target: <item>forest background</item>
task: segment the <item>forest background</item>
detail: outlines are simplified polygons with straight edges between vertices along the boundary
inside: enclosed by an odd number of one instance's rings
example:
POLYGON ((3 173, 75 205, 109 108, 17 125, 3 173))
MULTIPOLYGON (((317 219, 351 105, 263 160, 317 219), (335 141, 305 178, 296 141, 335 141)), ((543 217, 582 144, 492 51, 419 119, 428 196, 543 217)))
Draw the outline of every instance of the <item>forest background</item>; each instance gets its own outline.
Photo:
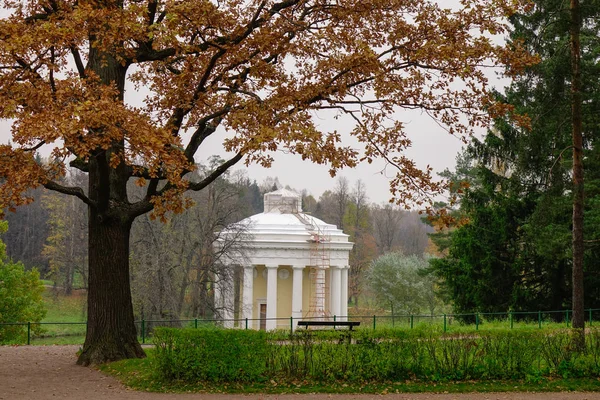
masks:
MULTIPOLYGON (((213 304, 212 287, 220 254, 214 252, 213 245, 224 226, 235 227, 242 236, 249 227, 239 223, 245 218, 263 211, 263 194, 284 187, 275 176, 258 183, 242 171, 238 170, 219 179, 202 192, 188 194, 196 204, 185 213, 176 215, 166 223, 145 216, 135 221, 132 231, 131 273, 135 318, 144 319, 212 318, 219 315, 213 304)), ((435 231, 417 210, 405 210, 391 204, 375 204, 370 202, 367 185, 360 180, 353 182, 341 177, 336 180, 335 186, 316 199, 305 189, 294 188, 302 195, 302 207, 305 212, 343 229, 355 244, 350 257, 351 271, 348 296, 356 314, 365 309, 377 310, 382 313, 390 310, 390 302, 371 294, 368 273, 373 261, 383 254, 401 254, 411 260, 417 260, 410 265, 425 268, 424 254, 434 251, 427 234, 435 231)), ((74 198, 40 188, 30 192, 35 202, 5 215, 10 227, 1 239, 6 243, 8 256, 15 261, 21 261, 27 269, 36 268, 57 293, 68 295, 87 286, 87 209, 83 203, 74 198)), ((66 184, 85 185, 85 175, 73 170, 68 174, 66 184)), ((208 170, 221 160, 213 158, 199 168, 198 174, 208 170)), ((405 305, 414 311, 416 302, 405 305)), ((230 243, 228 251, 237 244, 230 243)))

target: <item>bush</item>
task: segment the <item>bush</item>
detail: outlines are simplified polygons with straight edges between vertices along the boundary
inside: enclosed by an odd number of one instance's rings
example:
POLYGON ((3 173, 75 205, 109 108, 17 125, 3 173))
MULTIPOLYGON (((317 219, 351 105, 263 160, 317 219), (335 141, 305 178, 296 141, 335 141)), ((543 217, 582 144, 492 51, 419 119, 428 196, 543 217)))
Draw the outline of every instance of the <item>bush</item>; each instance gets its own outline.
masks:
POLYGON ((165 328, 155 328, 153 341, 156 345, 156 356, 158 372, 164 378, 172 380, 223 382, 247 382, 261 380, 266 373, 267 348, 266 333, 258 331, 252 331, 209 329, 187 329, 165 328))
MULTIPOLYGON (((25 342, 27 333, 27 322, 40 322, 47 313, 43 303, 42 294, 44 289, 37 270, 26 271, 21 263, 13 263, 7 260, 4 243, 0 241, 0 343, 25 342)), ((40 324, 32 324, 31 327, 34 334, 40 334, 42 330, 40 324)), ((0 233, 5 232, 7 227, 6 222, 0 222, 0 233)))
POLYGON ((570 330, 517 331, 503 330, 465 334, 443 334, 434 330, 418 329, 408 331, 398 330, 317 331, 299 330, 292 334, 234 330, 193 330, 159 329, 156 336, 158 365, 162 376, 169 379, 198 380, 222 382, 256 381, 274 379, 279 381, 308 380, 324 382, 345 381, 357 383, 369 381, 381 382, 414 379, 433 381, 479 379, 525 379, 556 376, 565 377, 597 376, 600 369, 600 331, 592 330, 587 336, 585 353, 578 353, 571 350, 570 330))

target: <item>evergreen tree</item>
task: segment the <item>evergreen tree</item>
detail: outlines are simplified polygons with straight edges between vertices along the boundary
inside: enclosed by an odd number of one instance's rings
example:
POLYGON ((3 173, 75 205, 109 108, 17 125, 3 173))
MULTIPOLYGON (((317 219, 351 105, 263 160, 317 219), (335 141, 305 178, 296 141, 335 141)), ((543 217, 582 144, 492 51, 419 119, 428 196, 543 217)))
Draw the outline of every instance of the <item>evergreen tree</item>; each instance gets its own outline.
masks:
MULTIPOLYGON (((570 18, 568 5, 561 1, 535 1, 533 11, 528 14, 512 17, 512 40, 526 43, 530 51, 540 55, 540 64, 528 68, 524 75, 515 79, 500 98, 515 106, 517 111, 531 117, 531 130, 523 130, 504 120, 498 120, 483 140, 474 142, 467 151, 474 161, 472 169, 477 177, 461 197, 461 210, 470 221, 453 232, 448 257, 431 263, 439 276, 445 279, 444 285, 460 311, 499 311, 527 309, 560 309, 571 307, 572 233, 572 206, 571 77, 571 55, 569 49, 569 28, 570 18)), ((596 241, 600 233, 597 211, 600 169, 598 165, 596 143, 599 132, 599 104, 598 28, 597 24, 598 4, 586 0, 582 5, 582 28, 581 33, 582 61, 581 65, 583 110, 584 156, 586 163, 585 235, 588 243, 584 256, 586 307, 598 307, 600 300, 597 289, 600 275, 594 261, 599 250, 596 241)))

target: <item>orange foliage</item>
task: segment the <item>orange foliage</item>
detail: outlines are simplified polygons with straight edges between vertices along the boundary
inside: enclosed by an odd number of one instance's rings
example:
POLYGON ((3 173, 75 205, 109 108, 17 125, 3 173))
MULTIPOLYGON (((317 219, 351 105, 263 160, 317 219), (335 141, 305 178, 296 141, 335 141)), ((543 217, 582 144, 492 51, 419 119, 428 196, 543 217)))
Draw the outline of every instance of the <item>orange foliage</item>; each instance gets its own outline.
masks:
POLYGON ((331 175, 341 168, 382 157, 397 168, 398 174, 391 182, 391 191, 398 202, 419 203, 443 187, 432 180, 431 170, 421 171, 402 153, 411 143, 397 114, 402 109, 422 109, 448 128, 450 133, 463 136, 489 121, 490 115, 481 110, 486 106, 494 115, 512 111, 491 101, 483 66, 498 66, 513 74, 535 61, 517 42, 509 47, 497 46, 490 36, 505 33, 505 18, 527 6, 524 0, 463 0, 461 10, 450 10, 426 0, 143 0, 3 0, 8 16, 0 20, 0 118, 12 120, 12 146, 0 147, 0 175, 5 178, 0 193, 2 204, 13 206, 27 201, 20 196, 27 187, 42 184, 51 189, 78 196, 92 207, 125 209, 133 217, 152 210, 160 218, 170 211, 179 212, 186 206, 181 195, 186 190, 200 190, 238 161, 271 165, 271 151, 284 150, 313 162, 331 165, 331 175), (194 168, 194 155, 208 136, 221 135, 224 148, 236 155, 199 182, 188 182, 184 176, 194 168), (55 183, 68 162, 87 173, 102 158, 111 170, 107 171, 100 165, 89 185, 99 185, 109 196, 89 197, 77 188, 67 188, 55 183), (316 117, 321 109, 352 117, 356 125, 348 132, 363 145, 359 150, 344 143, 342 132, 322 130, 316 117), (125 182, 131 176, 149 188, 146 198, 133 205, 116 189, 115 182, 125 182), (36 165, 32 155, 42 146, 52 147, 52 165, 36 165), (127 103, 133 87, 145 87, 149 93, 140 107, 127 103), (112 202, 100 206, 104 198, 112 202))

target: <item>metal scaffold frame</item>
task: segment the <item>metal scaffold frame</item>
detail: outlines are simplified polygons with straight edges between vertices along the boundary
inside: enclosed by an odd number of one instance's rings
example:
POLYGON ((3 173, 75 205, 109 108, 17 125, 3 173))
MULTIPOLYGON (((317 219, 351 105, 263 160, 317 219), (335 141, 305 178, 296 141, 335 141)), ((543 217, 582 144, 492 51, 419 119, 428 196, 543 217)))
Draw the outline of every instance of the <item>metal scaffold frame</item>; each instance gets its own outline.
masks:
POLYGON ((292 210, 297 219, 306 226, 310 236, 307 241, 311 243, 310 250, 310 292, 309 309, 305 317, 307 318, 325 320, 330 316, 325 306, 326 302, 326 298, 329 292, 326 279, 326 272, 330 267, 330 243, 331 239, 313 219, 301 213, 297 208, 292 210))

